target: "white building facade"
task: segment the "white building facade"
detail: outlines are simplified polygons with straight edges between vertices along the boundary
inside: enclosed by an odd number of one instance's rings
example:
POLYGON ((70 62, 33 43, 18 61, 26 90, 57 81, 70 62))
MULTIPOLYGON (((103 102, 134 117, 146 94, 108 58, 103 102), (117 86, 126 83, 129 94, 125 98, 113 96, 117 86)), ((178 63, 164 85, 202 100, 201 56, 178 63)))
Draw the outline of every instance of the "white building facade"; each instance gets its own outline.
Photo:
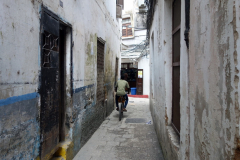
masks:
POLYGON ((147 7, 143 0, 125 0, 124 3, 125 3, 125 7, 123 11, 122 24, 123 28, 122 29, 122 42, 121 59, 121 63, 122 75, 124 70, 130 75, 129 83, 131 88, 135 88, 136 86, 138 91, 137 82, 132 82, 138 79, 133 77, 137 77, 138 69, 144 70, 143 71, 143 87, 142 85, 143 90, 141 94, 145 95, 149 95, 150 84, 149 81, 149 54, 146 42, 146 35, 147 31, 146 29, 147 7), (134 75, 135 76, 131 76, 132 75, 132 70, 134 70, 134 75), (130 72, 128 71, 131 70, 130 72))
POLYGON ((162 145, 163 152, 166 159, 187 159, 191 160, 212 159, 238 159, 240 155, 239 151, 240 147, 239 138, 240 138, 239 125, 240 112, 239 103, 239 57, 240 43, 239 39, 240 25, 239 17, 240 7, 239 1, 231 0, 232 1, 188 0, 151 0, 146 2, 149 6, 148 19, 150 58, 150 106, 159 140, 162 145))

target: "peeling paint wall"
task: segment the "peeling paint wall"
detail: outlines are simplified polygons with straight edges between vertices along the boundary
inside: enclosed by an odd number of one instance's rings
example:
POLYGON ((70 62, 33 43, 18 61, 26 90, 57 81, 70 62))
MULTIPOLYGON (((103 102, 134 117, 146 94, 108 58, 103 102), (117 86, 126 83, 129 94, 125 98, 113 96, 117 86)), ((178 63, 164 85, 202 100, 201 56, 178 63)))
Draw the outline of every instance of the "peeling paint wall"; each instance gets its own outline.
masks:
POLYGON ((22 96, 16 96, 9 99, 0 100, 0 122, 1 120, 0 129, 0 149, 1 147, 0 155, 1 159, 31 159, 37 156, 39 152, 40 142, 40 137, 39 132, 40 130, 38 120, 38 93, 33 93, 22 96), (21 150, 21 152, 18 151, 21 150))
POLYGON ((150 50, 150 107, 155 127, 158 137, 160 143, 162 147, 163 153, 166 159, 178 159, 179 139, 171 126, 171 115, 172 101, 171 103, 172 95, 172 87, 171 83, 172 79, 172 54, 171 56, 172 48, 172 42, 171 33, 172 23, 171 25, 172 18, 171 5, 172 1, 160 1, 162 0, 156 1, 155 10, 153 20, 150 32, 149 46, 150 50))
MULTIPOLYGON (((172 119, 172 1, 167 1, 157 0, 156 3, 154 10, 155 10, 154 14, 153 21, 150 32, 149 48, 150 48, 150 97, 150 107, 159 141, 162 147, 164 155, 166 159, 179 159, 180 155, 180 145, 185 145, 185 141, 183 144, 180 144, 180 137, 176 133, 171 125, 172 119)), ((181 62, 180 66, 183 65, 183 66, 187 65, 186 62, 181 62)), ((179 77, 185 81, 188 77, 179 77)), ((181 37, 184 32, 184 30, 181 30, 181 37)), ((187 70, 184 66, 181 70, 187 70)), ((181 97, 183 99, 187 97, 181 97)))
POLYGON ((39 154, 40 140, 39 111, 39 97, 38 92, 39 78, 39 65, 40 61, 39 57, 40 53, 39 46, 39 35, 40 21, 38 5, 36 5, 30 1, 23 2, 17 1, 1 1, 0 10, 0 79, 0 108, 1 112, 0 117, 0 159, 31 159, 36 158, 39 154))
MULTIPOLYGON (((65 65, 66 65, 66 81, 65 92, 66 90, 65 113, 65 136, 67 140, 72 140, 74 145, 74 154, 76 154, 103 121, 105 117, 109 115, 114 108, 114 89, 116 57, 120 57, 120 22, 116 17, 116 3, 110 0, 74 1, 61 0, 63 3, 63 7, 60 6, 59 1, 35 0, 21 2, 16 0, 2 0, 0 7, 0 108, 0 145, 1 143, 0 159, 33 159, 39 156, 40 150, 40 121, 41 95, 37 93, 41 85, 38 80, 41 74, 40 26, 41 10, 42 5, 46 7, 63 21, 72 25, 72 39, 73 47, 66 46, 67 52, 65 65), (105 89, 104 104, 99 104, 96 102, 97 70, 97 38, 100 37, 105 41, 104 62, 105 89), (72 50, 72 82, 71 79, 71 48, 72 50)), ((70 31, 66 41, 71 42, 70 31)))
POLYGON ((220 0, 214 1, 206 1, 201 2, 195 1, 191 1, 191 22, 189 60, 189 78, 190 86, 189 90, 190 94, 189 100, 191 117, 190 122, 190 145, 190 159, 233 159, 237 148, 237 140, 239 137, 239 107, 238 103, 239 97, 238 93, 239 77, 238 55, 239 45, 238 28, 239 30, 239 13, 239 7, 238 1, 231 0, 225 1, 220 0))
POLYGON ((207 0, 191 0, 190 13, 190 46, 188 51, 184 40, 185 20, 185 1, 181 0, 181 35, 180 42, 181 46, 180 75, 180 115, 181 113, 180 123, 181 127, 180 136, 176 135, 175 131, 171 128, 172 110, 172 38, 172 7, 171 9, 172 1, 168 1, 158 0, 155 6, 155 11, 150 32, 150 59, 151 81, 150 92, 152 93, 150 97, 150 106, 156 130, 160 141, 163 147, 164 156, 168 159, 194 159, 198 160, 205 159, 238 159, 240 155, 240 145, 239 140, 240 136, 239 121, 240 116, 239 99, 239 54, 238 54, 240 43, 239 37, 240 25, 240 2, 233 0, 224 1, 220 0, 213 1, 207 0))

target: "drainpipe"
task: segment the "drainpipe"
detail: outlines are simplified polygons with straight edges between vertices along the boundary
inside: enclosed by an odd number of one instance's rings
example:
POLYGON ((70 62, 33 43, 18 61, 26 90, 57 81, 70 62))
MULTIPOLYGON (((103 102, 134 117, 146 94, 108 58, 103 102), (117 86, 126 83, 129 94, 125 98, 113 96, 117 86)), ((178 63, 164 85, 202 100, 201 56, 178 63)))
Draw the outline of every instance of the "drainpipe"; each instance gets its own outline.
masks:
POLYGON ((187 47, 189 50, 189 38, 190 24, 190 0, 185 0, 185 28, 186 28, 184 33, 185 39, 184 39, 186 42, 187 47))

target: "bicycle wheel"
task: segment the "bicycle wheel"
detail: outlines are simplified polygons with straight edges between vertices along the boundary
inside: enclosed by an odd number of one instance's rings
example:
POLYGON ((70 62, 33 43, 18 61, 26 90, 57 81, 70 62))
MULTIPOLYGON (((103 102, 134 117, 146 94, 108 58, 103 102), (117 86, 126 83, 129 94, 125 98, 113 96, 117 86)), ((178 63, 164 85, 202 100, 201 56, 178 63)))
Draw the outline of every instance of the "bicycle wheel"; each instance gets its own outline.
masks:
MULTIPOLYGON (((122 110, 121 112, 121 116, 123 119, 123 112, 122 110)), ((123 111, 124 106, 123 102, 122 105, 122 109, 123 111)))
POLYGON ((122 115, 122 103, 119 103, 119 121, 121 121, 122 115))

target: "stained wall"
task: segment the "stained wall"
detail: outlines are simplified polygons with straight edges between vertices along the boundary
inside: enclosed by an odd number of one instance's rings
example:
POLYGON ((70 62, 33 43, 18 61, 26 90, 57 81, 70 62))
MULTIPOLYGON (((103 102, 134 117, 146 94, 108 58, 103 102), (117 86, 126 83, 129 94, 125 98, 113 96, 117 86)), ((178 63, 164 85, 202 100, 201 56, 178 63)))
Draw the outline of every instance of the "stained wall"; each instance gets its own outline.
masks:
POLYGON ((68 42, 72 41, 72 47, 67 45, 66 62, 66 86, 65 88, 66 94, 64 127, 66 140, 71 140, 74 145, 74 154, 76 154, 79 150, 99 126, 106 116, 110 114, 114 107, 113 88, 115 77, 115 69, 116 57, 120 57, 120 39, 119 22, 114 13, 115 4, 111 7, 107 6, 109 0, 77 1, 70 1, 62 0, 63 7, 60 6, 59 1, 31 0, 32 1, 3 0, 0 6, 0 92, 0 142, 1 146, 0 159, 36 159, 39 155, 41 142, 40 129, 40 122, 41 94, 39 94, 41 70, 40 33, 40 22, 42 5, 58 16, 60 20, 71 25, 72 39, 69 31, 68 42), (99 103, 96 101, 97 79, 97 38, 100 37, 105 41, 104 60, 104 103, 99 103), (72 58, 70 53, 72 49, 72 58))
POLYGON ((150 31, 149 48, 150 46, 150 106, 156 131, 166 159, 237 159, 239 156, 239 98, 239 61, 239 26, 240 22, 239 15, 239 2, 234 0, 224 1, 220 0, 214 1, 204 0, 200 1, 194 0, 190 0, 190 34, 189 36, 190 46, 188 50, 184 39, 185 23, 185 1, 181 0, 181 25, 180 50, 181 54, 180 67, 180 124, 181 126, 180 135, 177 135, 171 124, 172 118, 172 21, 172 0, 167 1, 157 0, 155 5, 153 19, 150 31))
POLYGON ((238 62, 239 56, 238 52, 239 50, 239 2, 234 0, 226 1, 217 0, 219 1, 205 1, 201 2, 195 1, 191 2, 191 24, 189 58, 189 80, 190 84, 189 88, 190 121, 190 159, 233 159, 239 157, 239 104, 239 87, 239 66, 238 62))

